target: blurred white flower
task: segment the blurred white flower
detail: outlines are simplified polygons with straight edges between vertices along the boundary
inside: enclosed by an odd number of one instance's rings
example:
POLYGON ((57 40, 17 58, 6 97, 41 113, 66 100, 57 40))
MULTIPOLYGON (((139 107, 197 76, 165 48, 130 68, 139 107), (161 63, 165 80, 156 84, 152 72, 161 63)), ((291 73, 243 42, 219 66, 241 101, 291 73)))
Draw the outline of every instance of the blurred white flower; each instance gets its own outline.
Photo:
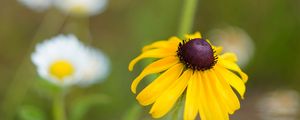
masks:
POLYGON ((59 9, 66 13, 66 14, 70 14, 76 16, 91 16, 96 15, 103 12, 106 9, 108 0, 55 0, 55 6, 59 9))
POLYGON ((235 27, 229 27, 222 29, 218 29, 212 30, 209 34, 209 38, 214 41, 212 41, 212 42, 219 46, 223 46, 224 52, 233 52, 237 54, 238 60, 238 64, 242 66, 243 67, 247 65, 249 61, 252 57, 254 53, 255 49, 255 47, 253 41, 247 33, 243 30, 239 28, 235 27))
POLYGON ((36 46, 36 51, 32 55, 32 60, 35 65, 40 76, 45 79, 51 82, 61 86, 65 86, 77 84, 80 85, 88 85, 104 79, 107 76, 109 68, 109 62, 105 56, 101 52, 91 48, 85 46, 73 35, 68 35, 66 36, 62 35, 58 36, 48 40, 36 46))
POLYGON ((38 12, 41 12, 46 10, 53 4, 53 0, 18 0, 18 1, 27 7, 38 12))
POLYGON ((299 104, 300 97, 299 99, 299 94, 297 91, 291 90, 277 90, 279 91, 274 91, 266 94, 263 98, 260 99, 257 105, 259 113, 260 118, 263 120, 298 120, 297 116, 299 112, 300 102, 299 104))
POLYGON ((109 60, 107 58, 101 51, 91 48, 90 48, 88 49, 87 49, 89 53, 88 58, 86 59, 90 60, 85 64, 83 72, 83 78, 81 82, 80 80, 80 84, 81 86, 85 86, 98 82, 102 82, 103 79, 107 77, 110 70, 109 68, 110 68, 109 60))

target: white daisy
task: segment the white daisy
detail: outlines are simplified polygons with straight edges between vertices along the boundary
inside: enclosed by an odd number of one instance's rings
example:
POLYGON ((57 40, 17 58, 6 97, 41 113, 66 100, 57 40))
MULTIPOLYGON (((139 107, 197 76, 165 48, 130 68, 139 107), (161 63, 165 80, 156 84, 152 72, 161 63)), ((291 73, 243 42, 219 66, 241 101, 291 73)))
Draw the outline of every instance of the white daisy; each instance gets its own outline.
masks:
POLYGON ((228 28, 220 29, 216 29, 211 31, 210 34, 210 38, 215 40, 217 41, 211 41, 213 42, 217 45, 225 47, 224 48, 224 52, 232 52, 236 53, 239 60, 238 63, 240 65, 243 67, 247 65, 249 61, 252 57, 254 53, 255 47, 253 41, 249 35, 243 30, 237 27, 226 27, 228 28))
POLYGON ((299 120, 298 115, 298 114, 300 111, 300 106, 299 99, 300 101, 300 96, 298 92, 294 90, 286 89, 288 90, 277 90, 269 92, 263 95, 265 97, 261 97, 258 102, 257 104, 258 112, 259 117, 263 120, 299 120))
POLYGON ((18 0, 18 1, 27 7, 38 12, 40 12, 44 11, 50 7, 53 3, 53 0, 18 0))
POLYGON ((61 10, 67 14, 69 14, 77 16, 91 16, 96 15, 103 12, 106 8, 107 4, 108 1, 106 0, 55 0, 55 6, 59 9, 61 10))
POLYGON ((107 77, 110 70, 109 71, 110 66, 108 58, 99 50, 94 49, 89 47, 88 52, 89 55, 87 56, 89 61, 86 63, 84 67, 85 67, 82 74, 83 74, 83 78, 81 82, 80 80, 80 85, 82 86, 86 86, 97 82, 101 82, 107 77))
POLYGON ((60 35, 44 42, 36 46, 36 51, 32 55, 32 60, 35 65, 40 76, 45 79, 51 82, 62 86, 66 86, 76 84, 84 84, 82 83, 88 84, 93 83, 97 80, 103 78, 107 75, 109 65, 107 59, 104 55, 97 51, 91 48, 85 46, 73 35, 63 36, 65 35, 60 35))

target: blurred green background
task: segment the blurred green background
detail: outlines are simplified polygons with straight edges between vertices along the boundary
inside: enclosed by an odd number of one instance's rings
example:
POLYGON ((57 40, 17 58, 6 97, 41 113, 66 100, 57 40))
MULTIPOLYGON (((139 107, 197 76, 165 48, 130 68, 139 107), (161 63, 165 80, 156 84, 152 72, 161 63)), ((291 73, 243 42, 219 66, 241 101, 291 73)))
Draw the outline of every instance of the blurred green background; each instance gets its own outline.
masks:
MULTIPOLYGON (((130 83, 139 72, 145 65, 139 64, 137 68, 134 72, 128 72, 127 67, 129 61, 139 54, 141 47, 156 40, 166 39, 177 34, 177 30, 181 14, 182 8, 183 0, 109 0, 109 5, 107 10, 102 14, 89 18, 89 26, 92 37, 92 41, 84 41, 88 37, 83 33, 79 31, 85 28, 84 18, 67 17, 59 11, 54 9, 40 13, 35 12, 23 6, 15 0, 0 0, 0 98, 1 120, 16 119, 26 119, 21 114, 31 114, 37 118, 49 120, 53 119, 52 116, 51 104, 52 100, 48 88, 55 89, 54 87, 41 82, 30 59, 30 54, 33 50, 34 45, 39 42, 52 37, 61 33, 75 33, 87 44, 100 49, 108 55, 111 61, 112 68, 111 74, 105 82, 85 88, 75 87, 71 89, 66 97, 66 103, 68 115, 72 111, 76 100, 95 96, 95 101, 90 104, 90 108, 81 119, 88 120, 119 120, 129 117, 135 116, 139 119, 148 119, 149 115, 147 114, 149 107, 142 109, 140 114, 134 110, 139 108, 131 108, 136 104, 135 95, 130 92, 130 83), (42 21, 49 22, 41 29, 42 21), (104 101, 99 102, 98 97, 104 101)), ((286 89, 299 90, 300 78, 299 70, 300 64, 300 56, 298 55, 300 51, 300 38, 299 34, 300 28, 300 0, 200 0, 195 18, 194 31, 200 31, 205 37, 210 30, 222 27, 225 25, 236 26, 245 30, 252 38, 256 46, 254 55, 250 62, 244 69, 250 78, 247 87, 246 100, 242 101, 242 108, 234 115, 233 119, 240 120, 248 120, 259 119, 255 105, 260 98, 263 97, 265 92, 280 89, 286 89)))

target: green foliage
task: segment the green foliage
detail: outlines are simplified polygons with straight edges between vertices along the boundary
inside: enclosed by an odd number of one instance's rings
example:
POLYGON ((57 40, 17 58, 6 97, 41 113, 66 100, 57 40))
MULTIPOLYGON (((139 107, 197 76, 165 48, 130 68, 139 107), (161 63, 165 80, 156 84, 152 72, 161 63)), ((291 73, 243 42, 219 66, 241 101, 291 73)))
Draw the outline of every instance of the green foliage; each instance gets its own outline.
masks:
POLYGON ((121 120, 139 120, 142 114, 142 107, 137 104, 133 104, 135 105, 131 105, 133 106, 127 111, 123 117, 123 119, 121 120))
POLYGON ((22 106, 19 110, 18 115, 21 120, 47 120, 45 114, 40 108, 34 106, 28 105, 24 105, 26 106, 22 106))
POLYGON ((110 100, 109 97, 103 94, 96 94, 92 95, 84 96, 73 102, 70 109, 70 120, 81 120, 83 119, 85 114, 94 106, 101 105, 109 103, 110 100))

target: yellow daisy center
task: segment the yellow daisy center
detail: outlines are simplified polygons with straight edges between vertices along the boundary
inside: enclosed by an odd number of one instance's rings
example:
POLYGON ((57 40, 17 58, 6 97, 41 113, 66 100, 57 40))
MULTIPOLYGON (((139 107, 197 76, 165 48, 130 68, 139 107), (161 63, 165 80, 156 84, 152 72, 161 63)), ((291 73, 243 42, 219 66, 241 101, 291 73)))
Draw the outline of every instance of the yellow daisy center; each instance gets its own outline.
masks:
POLYGON ((69 61, 63 60, 59 60, 57 61, 56 61, 52 64, 50 65, 49 70, 50 74, 55 77, 61 80, 62 80, 66 77, 71 76, 74 72, 74 67, 69 61))
POLYGON ((75 5, 77 6, 72 7, 71 12, 74 13, 81 15, 87 13, 87 8, 85 6, 79 5, 75 5))

